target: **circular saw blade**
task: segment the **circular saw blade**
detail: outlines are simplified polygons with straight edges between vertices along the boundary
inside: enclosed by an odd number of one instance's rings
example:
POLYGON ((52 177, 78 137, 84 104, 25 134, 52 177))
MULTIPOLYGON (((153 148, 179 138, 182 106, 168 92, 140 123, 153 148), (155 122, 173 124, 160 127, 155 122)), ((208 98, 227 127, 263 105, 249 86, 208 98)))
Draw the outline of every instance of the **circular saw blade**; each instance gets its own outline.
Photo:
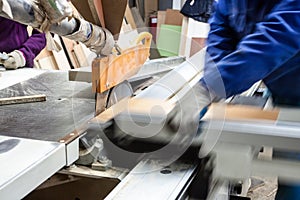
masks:
MULTIPOLYGON (((133 90, 129 82, 127 81, 123 81, 123 82, 106 91, 103 93, 97 93, 96 100, 96 109, 95 116, 96 116, 106 109, 110 107, 126 97, 131 97, 133 94, 133 90)), ((75 163, 82 165, 90 165, 94 162, 95 158, 95 155, 99 155, 100 154, 102 149, 98 149, 94 147, 99 137, 92 132, 87 132, 80 140, 80 147, 79 158, 77 162, 75 163)))
POLYGON ((113 105, 120 101, 121 100, 127 97, 129 97, 133 96, 133 90, 130 84, 127 80, 126 80, 112 88, 109 92, 108 98, 107 99, 106 108, 108 108, 113 105))

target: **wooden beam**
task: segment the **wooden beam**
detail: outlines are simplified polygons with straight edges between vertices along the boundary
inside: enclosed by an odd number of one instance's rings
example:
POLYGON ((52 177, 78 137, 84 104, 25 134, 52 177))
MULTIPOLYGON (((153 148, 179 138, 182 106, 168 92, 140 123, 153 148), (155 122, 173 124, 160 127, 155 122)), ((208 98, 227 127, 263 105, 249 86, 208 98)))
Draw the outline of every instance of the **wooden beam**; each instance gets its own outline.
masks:
POLYGON ((230 105, 217 103, 213 103, 209 108, 208 111, 203 118, 205 120, 214 120, 219 119, 223 120, 244 121, 254 121, 269 120, 275 122, 277 119, 279 114, 279 110, 278 109, 266 110, 262 110, 262 109, 255 106, 241 105, 230 105))
POLYGON ((42 94, 41 95, 37 95, 23 96, 12 97, 4 98, 0 98, 0 105, 4 105, 17 104, 26 103, 37 102, 46 101, 46 95, 42 94))
POLYGON ((113 105, 98 115, 98 116, 91 120, 92 123, 98 123, 102 124, 106 123, 111 120, 118 115, 123 112, 125 112, 129 114, 144 116, 156 116, 154 115, 161 116, 163 112, 163 114, 167 115, 174 109, 175 105, 167 101, 160 100, 156 99, 148 99, 142 98, 144 99, 136 98, 124 98, 124 99, 117 103, 113 105))

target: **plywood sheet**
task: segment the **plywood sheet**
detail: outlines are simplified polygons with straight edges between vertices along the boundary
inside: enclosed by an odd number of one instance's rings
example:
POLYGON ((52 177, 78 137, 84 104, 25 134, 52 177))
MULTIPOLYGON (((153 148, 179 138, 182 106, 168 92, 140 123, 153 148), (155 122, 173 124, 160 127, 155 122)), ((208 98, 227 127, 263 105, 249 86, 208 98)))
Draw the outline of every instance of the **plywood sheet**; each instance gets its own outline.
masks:
POLYGON ((159 52, 161 56, 177 56, 179 52, 180 41, 181 35, 181 26, 177 26, 173 25, 162 24, 160 28, 160 31, 157 43, 157 47, 159 52))
POLYGON ((182 25, 183 17, 183 16, 180 12, 179 10, 167 9, 166 12, 165 24, 180 26, 182 25))

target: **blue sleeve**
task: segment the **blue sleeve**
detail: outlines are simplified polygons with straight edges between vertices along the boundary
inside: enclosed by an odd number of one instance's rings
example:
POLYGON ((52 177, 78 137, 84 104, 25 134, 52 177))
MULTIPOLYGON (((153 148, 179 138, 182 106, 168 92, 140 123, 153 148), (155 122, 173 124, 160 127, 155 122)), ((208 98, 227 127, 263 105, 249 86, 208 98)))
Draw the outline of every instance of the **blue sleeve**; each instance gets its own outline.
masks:
POLYGON ((234 38, 234 32, 229 25, 228 17, 225 15, 227 15, 224 11, 228 10, 226 3, 223 1, 220 2, 215 4, 215 12, 213 16, 210 21, 210 29, 209 36, 207 40, 208 46, 207 51, 209 52, 210 56, 215 62, 219 62, 222 58, 231 53, 235 50, 237 43, 234 38))
POLYGON ((230 45, 231 39, 234 35, 229 36, 230 32, 227 27, 226 19, 218 18, 223 15, 216 13, 216 18, 209 36, 208 52, 212 52, 210 61, 214 60, 216 63, 216 71, 212 63, 208 63, 204 73, 204 81, 208 88, 215 92, 218 97, 229 97, 233 95, 238 94, 250 88, 257 81, 265 78, 275 70, 279 68, 287 61, 295 55, 300 49, 300 0, 281 0, 261 22, 257 23, 253 32, 242 38, 233 51, 231 50, 234 45, 230 45), (219 77, 215 75, 218 73, 220 74, 225 94, 220 89, 219 77))

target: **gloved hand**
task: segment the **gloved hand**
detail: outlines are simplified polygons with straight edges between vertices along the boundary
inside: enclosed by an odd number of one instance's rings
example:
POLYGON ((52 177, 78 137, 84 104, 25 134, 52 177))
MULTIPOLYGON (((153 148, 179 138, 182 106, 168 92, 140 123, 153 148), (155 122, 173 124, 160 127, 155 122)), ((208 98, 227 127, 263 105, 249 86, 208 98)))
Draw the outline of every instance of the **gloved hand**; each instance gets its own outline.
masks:
POLYGON ((175 132, 192 132, 197 131, 198 125, 201 118, 205 113, 207 109, 207 107, 212 101, 212 99, 207 89, 199 83, 199 84, 195 85, 192 89, 176 107, 177 110, 170 116, 168 121, 168 125, 174 133, 175 132))
MULTIPOLYGON (((26 60, 22 52, 17 50, 14 50, 14 51, 8 54, 7 53, 8 58, 9 59, 1 60, 1 64, 7 69, 16 69, 25 66, 26 62, 26 60)), ((7 54, 6 53, 2 53, 5 54, 7 54)))
POLYGON ((91 24, 83 19, 77 19, 81 22, 80 23, 79 29, 75 32, 69 35, 65 35, 64 37, 66 37, 72 40, 79 41, 80 41, 84 44, 92 51, 99 55, 106 56, 110 55, 112 52, 112 48, 114 47, 115 43, 114 39, 112 35, 107 29, 91 24), (88 35, 90 36, 87 40, 86 37, 88 35))

